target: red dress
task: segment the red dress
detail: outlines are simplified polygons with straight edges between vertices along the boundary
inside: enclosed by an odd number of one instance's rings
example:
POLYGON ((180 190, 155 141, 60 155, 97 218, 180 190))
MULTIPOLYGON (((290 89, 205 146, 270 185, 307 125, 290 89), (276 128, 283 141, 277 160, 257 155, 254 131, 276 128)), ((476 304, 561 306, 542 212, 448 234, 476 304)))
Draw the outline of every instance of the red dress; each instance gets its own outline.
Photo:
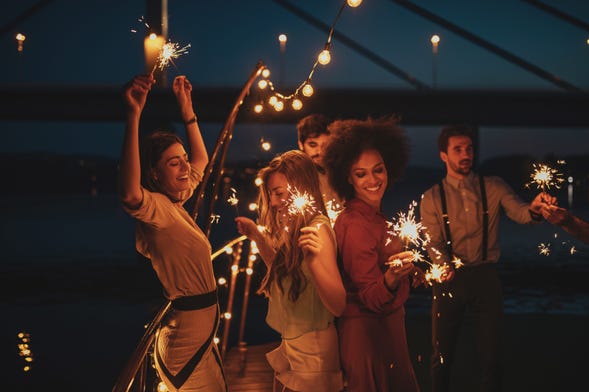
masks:
POLYGON ((403 280, 395 291, 391 291, 384 285, 384 271, 388 268, 385 264, 389 256, 402 251, 402 243, 396 238, 391 238, 387 232, 386 219, 380 212, 359 199, 352 199, 346 203, 346 208, 338 217, 334 226, 338 247, 338 263, 347 295, 347 303, 344 312, 337 322, 340 345, 340 354, 349 392, 392 391, 419 391, 409 354, 405 329, 404 306, 409 294, 409 279, 403 280))

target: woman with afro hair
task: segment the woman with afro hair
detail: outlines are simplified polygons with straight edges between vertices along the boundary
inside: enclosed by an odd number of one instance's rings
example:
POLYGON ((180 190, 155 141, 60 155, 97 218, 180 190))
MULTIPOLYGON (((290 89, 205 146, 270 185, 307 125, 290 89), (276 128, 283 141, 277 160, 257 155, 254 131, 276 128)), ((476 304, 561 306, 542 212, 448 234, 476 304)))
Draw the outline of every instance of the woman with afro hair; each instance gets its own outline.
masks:
POLYGON ((333 135, 324 158, 331 186, 345 200, 346 208, 337 217, 334 227, 338 248, 338 264, 347 295, 346 308, 337 321, 341 359, 348 392, 393 391, 418 391, 419 387, 413 370, 406 339, 404 306, 409 294, 410 276, 414 277, 414 285, 419 284, 421 275, 411 262, 411 252, 403 251, 402 241, 387 232, 387 222, 381 210, 382 200, 386 190, 403 173, 409 157, 408 141, 395 116, 376 119, 356 120, 339 120, 330 124, 329 129, 333 135))

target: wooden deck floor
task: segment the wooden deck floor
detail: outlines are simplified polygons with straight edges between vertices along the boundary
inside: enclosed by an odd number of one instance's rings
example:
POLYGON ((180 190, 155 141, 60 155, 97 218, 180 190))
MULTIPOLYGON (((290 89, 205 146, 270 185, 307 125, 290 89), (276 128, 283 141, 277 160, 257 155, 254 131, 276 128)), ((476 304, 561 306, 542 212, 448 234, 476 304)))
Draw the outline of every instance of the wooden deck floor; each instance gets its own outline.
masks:
POLYGON ((229 392, 245 392, 249 391, 264 392, 272 392, 273 372, 271 368, 266 361, 265 354, 279 345, 279 342, 273 342, 261 345, 248 346, 244 349, 236 346, 230 349, 226 354, 224 360, 225 374, 228 386, 229 392))

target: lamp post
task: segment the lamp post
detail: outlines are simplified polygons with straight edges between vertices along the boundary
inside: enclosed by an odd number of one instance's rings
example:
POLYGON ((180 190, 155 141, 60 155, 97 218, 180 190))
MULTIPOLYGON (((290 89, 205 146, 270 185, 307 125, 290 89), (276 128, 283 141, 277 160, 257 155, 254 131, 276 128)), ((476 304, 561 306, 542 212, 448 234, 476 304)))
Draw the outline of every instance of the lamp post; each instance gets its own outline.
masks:
POLYGON ((437 88, 437 63, 438 45, 440 41, 440 37, 435 34, 431 37, 430 41, 432 44, 432 82, 433 88, 437 88))
POLYGON ((280 46, 280 84, 283 88, 284 85, 285 79, 285 58, 286 46, 287 38, 286 34, 279 34, 278 39, 280 46))

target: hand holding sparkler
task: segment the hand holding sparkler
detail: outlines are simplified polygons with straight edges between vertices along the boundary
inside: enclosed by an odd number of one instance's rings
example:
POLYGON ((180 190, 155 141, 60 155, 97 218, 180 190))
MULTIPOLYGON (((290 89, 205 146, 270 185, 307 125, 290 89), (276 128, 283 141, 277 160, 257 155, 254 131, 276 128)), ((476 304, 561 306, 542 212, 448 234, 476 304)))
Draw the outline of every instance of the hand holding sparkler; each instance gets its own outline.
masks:
POLYGON ((125 87, 124 95, 126 104, 130 112, 136 115, 140 115, 145 105, 148 94, 156 80, 150 75, 138 75, 133 78, 125 87))
POLYGON ((302 249, 305 256, 315 256, 319 255, 323 245, 322 241, 319 235, 319 231, 320 227, 311 226, 307 226, 300 229, 301 234, 298 239, 298 246, 302 249))
POLYGON ((556 197, 544 192, 540 192, 533 200, 530 205, 530 210, 532 213, 534 218, 538 220, 542 220, 542 212, 545 207, 553 205, 557 205, 557 201, 556 197))
POLYGON ((242 235, 245 235, 249 239, 257 242, 260 238, 261 234, 262 234, 259 229, 255 222, 251 219, 246 217, 236 217, 235 220, 237 227, 238 232, 242 235))
POLYGON ((409 251, 404 251, 390 256, 386 264, 390 267, 385 271, 384 276, 385 284, 389 290, 395 290, 402 279, 408 276, 414 270, 413 259, 413 252, 409 251))

